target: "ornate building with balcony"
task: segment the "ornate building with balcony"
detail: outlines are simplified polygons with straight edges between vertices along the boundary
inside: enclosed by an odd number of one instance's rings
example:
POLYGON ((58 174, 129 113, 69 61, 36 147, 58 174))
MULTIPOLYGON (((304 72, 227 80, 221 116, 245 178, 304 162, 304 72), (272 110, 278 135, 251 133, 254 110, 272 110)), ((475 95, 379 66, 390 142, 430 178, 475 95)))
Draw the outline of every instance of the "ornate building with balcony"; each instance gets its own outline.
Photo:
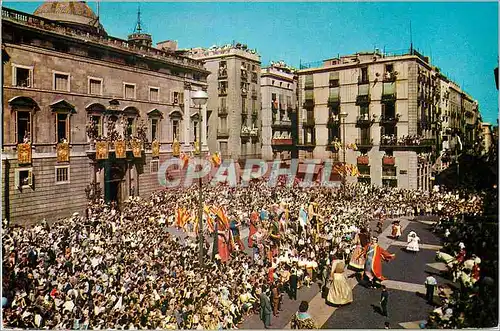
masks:
POLYGON ((206 69, 212 73, 208 78, 208 89, 209 99, 207 104, 208 120, 208 147, 211 152, 219 151, 223 158, 241 159, 252 158, 260 158, 261 152, 261 119, 262 115, 261 104, 260 77, 260 57, 255 51, 250 49, 245 44, 236 43, 218 47, 214 46, 208 49, 202 48, 193 48, 187 51, 188 55, 195 59, 204 61, 206 69))
POLYGON ((296 112, 297 106, 296 102, 297 82, 295 73, 295 69, 287 66, 283 61, 278 62, 271 62, 270 66, 261 69, 262 118, 262 157, 266 160, 270 160, 279 159, 286 160, 297 157, 296 153, 297 135, 297 121, 296 112))
POLYGON ((153 49, 151 36, 142 32, 139 24, 127 40, 108 36, 92 9, 84 2, 65 2, 46 2, 36 10, 34 15, 2 7, 2 25, 3 53, 7 56, 3 62, 3 103, 2 180, 4 217, 15 223, 35 222, 44 218, 56 219, 86 208, 88 195, 100 191, 104 200, 121 202, 133 195, 146 196, 160 187, 158 173, 161 163, 172 156, 172 146, 175 139, 181 142, 181 150, 190 152, 197 137, 198 111, 191 102, 190 91, 206 88, 206 78, 210 73, 204 69, 202 62, 179 54, 175 48, 175 42, 161 42, 153 49))
MULTIPOLYGON (((303 65, 298 72, 299 155, 304 158, 343 160, 350 164, 358 164, 359 177, 349 177, 348 181, 357 181, 379 185, 387 185, 405 188, 427 190, 431 189, 432 169, 441 149, 441 106, 444 95, 442 86, 450 83, 428 59, 413 49, 397 54, 383 54, 377 51, 344 56, 309 65, 303 65)), ((468 108, 460 101, 465 97, 462 91, 455 102, 458 110, 468 108)), ((469 107, 469 122, 472 126, 474 116, 474 107, 469 107)), ((465 115, 456 115, 457 121, 463 119, 465 115)), ((475 134, 471 134, 470 141, 475 134)))

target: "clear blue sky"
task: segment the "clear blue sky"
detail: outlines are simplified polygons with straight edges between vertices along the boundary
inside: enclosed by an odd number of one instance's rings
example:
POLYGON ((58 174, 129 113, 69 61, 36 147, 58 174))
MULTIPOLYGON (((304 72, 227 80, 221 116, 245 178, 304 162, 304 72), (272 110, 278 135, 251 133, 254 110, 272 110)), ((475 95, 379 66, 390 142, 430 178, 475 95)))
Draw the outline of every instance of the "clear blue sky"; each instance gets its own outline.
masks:
MULTIPOLYGON (((498 3, 433 3, 429 2, 417 3, 406 2, 364 3, 360 2, 324 3, 282 3, 278 2, 256 3, 176 2, 172 3, 150 2, 141 2, 142 22, 146 32, 152 34, 154 42, 165 40, 177 40, 180 48, 187 48, 199 46, 207 47, 230 43, 235 40, 258 50, 264 66, 272 60, 282 60, 298 68, 299 63, 320 61, 337 55, 344 55, 376 48, 387 51, 409 49, 411 20, 413 43, 416 48, 431 58, 431 62, 437 66, 474 98, 478 100, 483 119, 495 125, 498 117, 498 95, 492 70, 498 66, 498 3)), ((138 2, 101 2, 100 9, 101 22, 110 35, 123 38, 133 31, 137 18, 138 2)), ((16 2, 4 1, 4 5, 10 8, 32 13, 41 2, 16 2)), ((93 2, 89 4, 96 12, 97 4, 93 2)))

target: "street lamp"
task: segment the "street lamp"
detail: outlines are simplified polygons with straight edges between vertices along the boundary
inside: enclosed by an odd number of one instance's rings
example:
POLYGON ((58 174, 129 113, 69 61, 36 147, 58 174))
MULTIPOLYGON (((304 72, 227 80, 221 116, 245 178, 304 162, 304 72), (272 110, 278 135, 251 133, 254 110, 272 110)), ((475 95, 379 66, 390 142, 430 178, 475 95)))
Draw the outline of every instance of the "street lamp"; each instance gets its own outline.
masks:
MULTIPOLYGON (((194 145, 199 147, 195 149, 195 153, 197 153, 201 164, 202 155, 201 152, 201 146, 199 141, 201 137, 202 133, 202 117, 201 110, 203 105, 205 105, 208 99, 208 95, 206 91, 198 90, 192 94, 192 98, 193 102, 198 108, 198 120, 199 134, 194 145)), ((199 246, 199 262, 201 268, 203 265, 203 240, 203 209, 203 205, 202 182, 202 178, 200 175, 199 180, 199 197, 198 224, 199 246)))
POLYGON ((341 112, 339 115, 342 121, 342 130, 343 135, 342 142, 343 156, 343 160, 344 172, 343 170, 344 175, 342 177, 343 192, 345 197, 345 192, 346 180, 347 172, 345 171, 346 163, 346 140, 345 135, 346 137, 346 131, 345 120, 348 114, 345 112, 341 112))

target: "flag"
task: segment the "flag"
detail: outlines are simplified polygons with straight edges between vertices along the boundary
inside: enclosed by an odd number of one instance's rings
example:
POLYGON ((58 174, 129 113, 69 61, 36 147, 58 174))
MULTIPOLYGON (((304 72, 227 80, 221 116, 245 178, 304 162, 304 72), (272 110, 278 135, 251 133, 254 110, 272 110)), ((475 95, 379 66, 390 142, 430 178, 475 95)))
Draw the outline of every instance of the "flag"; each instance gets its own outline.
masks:
POLYGON ((190 217, 189 213, 187 212, 185 208, 177 208, 175 217, 176 225, 180 228, 184 228, 185 225, 188 221, 190 217))
POLYGON ((218 217, 219 223, 219 227, 222 231, 223 230, 229 229, 229 220, 226 214, 226 212, 224 208, 223 207, 219 207, 218 209, 217 207, 216 216, 218 217))
POLYGON ((357 176, 355 177, 359 176, 360 172, 359 174, 359 170, 357 166, 358 165, 352 165, 351 174, 351 176, 357 176))
POLYGON ((183 153, 181 153, 180 156, 180 158, 182 162, 182 168, 186 167, 187 163, 188 165, 189 160, 189 156, 187 154, 183 153))
POLYGON ((304 228, 307 223, 308 217, 306 210, 302 206, 299 212, 299 222, 304 228))
POLYGON ((221 163, 221 159, 219 154, 220 153, 217 152, 213 153, 211 157, 211 161, 214 167, 218 167, 221 163))

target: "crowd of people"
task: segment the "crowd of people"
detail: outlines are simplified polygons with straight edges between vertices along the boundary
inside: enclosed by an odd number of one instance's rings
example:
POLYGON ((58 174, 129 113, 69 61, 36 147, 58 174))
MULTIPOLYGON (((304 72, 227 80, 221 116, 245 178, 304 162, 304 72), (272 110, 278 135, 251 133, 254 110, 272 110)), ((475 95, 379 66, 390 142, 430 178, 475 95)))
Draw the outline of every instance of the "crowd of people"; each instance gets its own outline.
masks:
MULTIPOLYGON (((171 229, 176 226, 175 213, 180 207, 195 213, 198 203, 197 190, 193 188, 158 191, 147 199, 132 197, 121 208, 98 201, 91 203, 85 215, 75 214, 70 218, 52 223, 43 222, 33 227, 9 226, 3 231, 3 323, 10 327, 46 329, 235 329, 250 313, 261 313, 264 321, 279 313, 282 295, 287 292, 295 300, 297 288, 319 281, 326 285, 336 278, 332 269, 339 270, 360 253, 360 233, 369 236, 378 220, 425 214, 456 215, 460 213, 480 213, 482 196, 471 197, 455 192, 451 194, 438 192, 424 193, 393 188, 351 185, 344 190, 323 187, 307 188, 280 186, 271 189, 265 181, 253 181, 249 187, 207 186, 204 190, 205 204, 223 207, 229 220, 250 227, 250 246, 247 240, 230 251, 230 257, 222 259, 220 250, 213 260, 209 253, 210 229, 205 225, 204 263, 199 265, 197 236, 173 236, 171 229), (261 307, 262 295, 270 298, 271 310, 261 307)), ((186 233, 195 232, 195 222, 187 223, 183 229, 186 233)), ((353 299, 340 291, 346 302, 353 299)), ((338 298, 334 291, 327 297, 338 298)))

